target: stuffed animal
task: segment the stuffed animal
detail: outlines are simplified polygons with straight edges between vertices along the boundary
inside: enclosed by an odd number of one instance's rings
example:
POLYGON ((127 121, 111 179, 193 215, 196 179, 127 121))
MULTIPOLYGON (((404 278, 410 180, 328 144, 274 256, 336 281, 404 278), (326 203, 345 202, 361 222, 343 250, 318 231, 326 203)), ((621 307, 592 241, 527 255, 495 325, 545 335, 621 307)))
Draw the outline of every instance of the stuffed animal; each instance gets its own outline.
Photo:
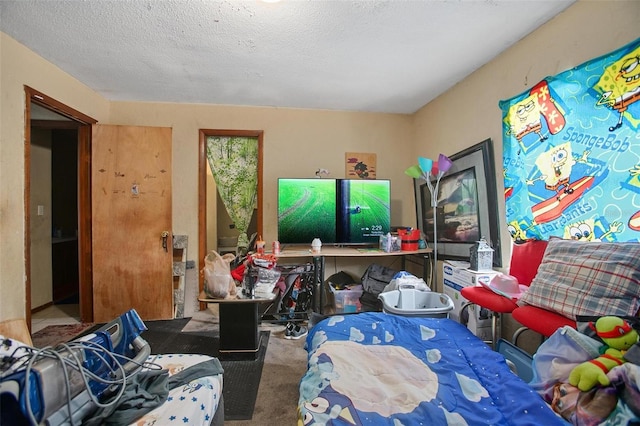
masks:
POLYGON ((604 350, 603 354, 597 358, 585 362, 573 368, 569 376, 569 383, 577 387, 582 391, 587 391, 599 384, 603 386, 609 385, 610 381, 606 374, 610 370, 614 367, 625 363, 624 355, 626 351, 638 342, 638 333, 632 328, 628 322, 618 317, 612 316, 606 316, 598 319, 595 324, 590 323, 590 326, 605 343, 601 350, 604 350))

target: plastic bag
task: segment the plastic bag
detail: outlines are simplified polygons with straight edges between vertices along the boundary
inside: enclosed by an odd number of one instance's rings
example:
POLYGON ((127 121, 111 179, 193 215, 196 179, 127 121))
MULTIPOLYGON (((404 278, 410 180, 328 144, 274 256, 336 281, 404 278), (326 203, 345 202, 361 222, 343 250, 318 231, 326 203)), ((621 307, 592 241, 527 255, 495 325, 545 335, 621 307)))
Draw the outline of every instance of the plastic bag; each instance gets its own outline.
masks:
POLYGON ((386 285, 382 292, 387 292, 397 290, 401 288, 413 288, 426 291, 431 291, 430 287, 427 285, 423 279, 416 276, 405 271, 399 271, 393 278, 390 283, 386 285))
POLYGON ((255 296, 260 297, 268 297, 272 294, 276 284, 281 276, 281 272, 274 268, 273 269, 269 269, 258 267, 258 279, 255 286, 255 296))
POLYGON ((235 282, 231 275, 230 264, 234 257, 226 255, 222 256, 215 251, 211 251, 204 257, 205 266, 203 270, 204 278, 204 290, 207 297, 212 298, 226 298, 227 296, 236 294, 236 289, 235 282))

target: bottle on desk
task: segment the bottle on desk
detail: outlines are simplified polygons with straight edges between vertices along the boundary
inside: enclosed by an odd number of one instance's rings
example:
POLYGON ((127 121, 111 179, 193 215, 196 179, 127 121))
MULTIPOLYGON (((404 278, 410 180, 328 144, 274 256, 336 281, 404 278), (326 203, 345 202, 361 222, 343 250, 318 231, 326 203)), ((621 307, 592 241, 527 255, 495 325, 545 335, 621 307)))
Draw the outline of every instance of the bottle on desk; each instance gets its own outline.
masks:
POLYGON ((261 255, 264 254, 265 248, 265 242, 260 236, 256 242, 256 250, 257 254, 261 255))
POLYGON ((315 254, 319 254, 321 251, 322 244, 320 239, 319 238, 315 238, 312 242, 311 246, 312 248, 312 253, 315 254))

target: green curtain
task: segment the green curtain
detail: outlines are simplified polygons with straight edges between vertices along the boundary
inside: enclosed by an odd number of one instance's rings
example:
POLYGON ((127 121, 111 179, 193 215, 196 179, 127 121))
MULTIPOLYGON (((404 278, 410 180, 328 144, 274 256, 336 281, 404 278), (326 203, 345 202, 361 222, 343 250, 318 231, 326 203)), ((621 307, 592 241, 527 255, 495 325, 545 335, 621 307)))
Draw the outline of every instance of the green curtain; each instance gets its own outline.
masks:
POLYGON ((238 247, 247 247, 249 242, 247 234, 248 227, 257 204, 257 193, 258 139, 254 137, 208 136, 206 142, 207 158, 221 198, 230 217, 239 233, 238 247))

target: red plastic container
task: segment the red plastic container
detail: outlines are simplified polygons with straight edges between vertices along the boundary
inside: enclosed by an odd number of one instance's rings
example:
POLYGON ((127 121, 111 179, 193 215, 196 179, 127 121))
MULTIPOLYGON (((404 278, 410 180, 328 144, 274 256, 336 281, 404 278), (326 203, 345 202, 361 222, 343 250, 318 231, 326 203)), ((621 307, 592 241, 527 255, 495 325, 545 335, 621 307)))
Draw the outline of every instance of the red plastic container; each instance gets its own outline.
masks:
POLYGON ((418 250, 419 244, 420 235, 420 231, 416 229, 410 231, 400 229, 402 230, 398 230, 398 234, 401 240, 401 250, 406 251, 411 251, 418 250))

